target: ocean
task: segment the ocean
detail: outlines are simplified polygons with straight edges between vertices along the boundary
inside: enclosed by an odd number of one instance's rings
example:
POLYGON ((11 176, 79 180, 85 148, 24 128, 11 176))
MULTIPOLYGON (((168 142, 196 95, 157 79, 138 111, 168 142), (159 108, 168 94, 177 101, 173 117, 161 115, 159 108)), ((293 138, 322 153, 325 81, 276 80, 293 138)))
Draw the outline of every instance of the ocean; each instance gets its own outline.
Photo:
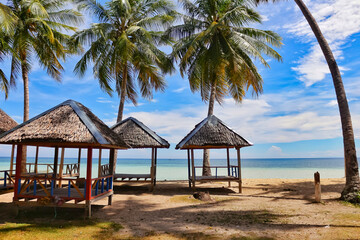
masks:
MULTIPOLYGON (((276 159, 242 159, 241 161, 243 178, 275 178, 296 179, 313 178, 313 175, 317 170, 320 174, 321 178, 342 178, 345 174, 343 158, 280 158, 276 159)), ((158 159, 157 164, 157 180, 187 180, 187 159, 158 159)), ((116 173, 150 173, 151 159, 117 159, 116 173)), ((10 157, 0 157, 0 170, 8 170, 10 167, 10 157)), ((226 166, 226 159, 211 159, 211 166, 226 166)), ((84 157, 81 161, 80 171, 81 177, 85 177, 86 173, 86 160, 84 157)), ((93 158, 93 177, 97 177, 98 159, 93 158)), ((46 163, 50 164, 54 161, 50 158, 39 158, 39 163, 46 163)), ((77 163, 77 158, 66 158, 64 163, 77 163)), ((201 166, 203 160, 199 159, 195 159, 195 166, 201 166)), ((218 175, 224 175, 227 169, 218 169, 218 175)), ((102 164, 108 163, 108 159, 102 159, 102 164)), ((196 175, 201 175, 201 169, 197 169, 196 175)), ((232 160, 231 165, 237 165, 236 160, 232 160)), ((29 158, 28 161, 30 163, 34 162, 34 158, 29 158)), ((44 168, 39 167, 39 171, 45 171, 44 168)), ((215 168, 212 173, 215 174, 215 168)))

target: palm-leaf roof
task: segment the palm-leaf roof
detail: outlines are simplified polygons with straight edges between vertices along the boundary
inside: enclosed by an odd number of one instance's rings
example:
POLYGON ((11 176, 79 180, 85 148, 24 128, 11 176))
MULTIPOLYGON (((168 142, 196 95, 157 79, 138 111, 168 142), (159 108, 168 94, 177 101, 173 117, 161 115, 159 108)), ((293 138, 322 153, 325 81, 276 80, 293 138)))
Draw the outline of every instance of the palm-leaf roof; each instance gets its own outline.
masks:
POLYGON ((133 117, 130 117, 118 123, 110 128, 121 137, 128 144, 133 148, 150 148, 154 147, 159 148, 169 148, 170 144, 166 140, 162 138, 144 124, 133 117))
POLYGON ((87 108, 80 103, 72 100, 68 100, 60 104, 21 124, 0 136, 0 143, 7 144, 19 144, 43 146, 83 147, 99 147, 122 148, 127 148, 129 147, 125 142, 87 108))
POLYGON ((0 134, 2 134, 7 131, 8 131, 13 128, 17 126, 18 125, 16 121, 15 121, 8 115, 2 110, 0 108, 0 134))
POLYGON ((194 129, 177 144, 176 149, 187 149, 196 148, 200 149, 211 148, 231 148, 233 147, 238 148, 250 146, 253 144, 232 130, 228 127, 219 119, 216 116, 212 115, 206 118, 198 124, 196 125, 194 129))

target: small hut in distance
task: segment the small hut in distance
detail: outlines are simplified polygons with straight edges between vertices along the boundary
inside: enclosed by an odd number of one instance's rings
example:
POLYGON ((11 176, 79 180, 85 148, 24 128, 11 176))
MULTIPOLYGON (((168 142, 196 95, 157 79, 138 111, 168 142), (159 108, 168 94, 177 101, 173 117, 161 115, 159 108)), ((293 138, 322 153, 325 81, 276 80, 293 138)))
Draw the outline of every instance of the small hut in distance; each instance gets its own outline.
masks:
MULTIPOLYGON (((0 171, 0 180, 1 182, 0 189, 5 188, 9 188, 13 187, 14 181, 12 178, 12 176, 14 172, 13 166, 14 160, 15 146, 13 143, 12 147, 10 161, 10 169, 0 171)), ((0 135, 10 130, 18 125, 16 121, 15 121, 1 109, 0 110, 0 135)))
POLYGON ((152 148, 150 174, 139 174, 119 173, 114 175, 115 181, 122 182, 134 182, 132 181, 141 182, 151 182, 151 190, 155 187, 156 183, 157 148, 169 148, 170 144, 164 139, 159 136, 145 125, 143 123, 132 117, 130 117, 114 125, 111 129, 116 133, 132 148, 152 148))
POLYGON ((176 149, 186 149, 188 153, 188 167, 189 187, 195 187, 195 182, 210 181, 228 181, 230 186, 231 180, 239 183, 239 192, 242 193, 241 165, 240 152, 240 148, 250 146, 253 144, 251 143, 229 128, 219 119, 215 116, 211 115, 195 126, 195 127, 176 147, 176 149), (195 168, 202 168, 202 166, 194 166, 194 149, 227 149, 227 166, 211 166, 211 168, 215 168, 216 172, 215 176, 196 176, 195 168), (229 149, 234 147, 237 151, 237 157, 238 165, 230 165, 230 158, 229 149), (217 168, 227 168, 227 176, 217 176, 217 168))

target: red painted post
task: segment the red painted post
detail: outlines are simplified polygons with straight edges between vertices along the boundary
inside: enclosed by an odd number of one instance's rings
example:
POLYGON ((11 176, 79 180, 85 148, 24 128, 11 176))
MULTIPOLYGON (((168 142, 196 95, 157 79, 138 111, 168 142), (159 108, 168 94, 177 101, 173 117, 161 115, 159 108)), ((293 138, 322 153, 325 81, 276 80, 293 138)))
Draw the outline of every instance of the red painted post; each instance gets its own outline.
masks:
POLYGON ((87 167, 86 184, 86 197, 85 195, 86 200, 90 200, 91 198, 91 181, 92 163, 92 151, 93 151, 92 147, 89 147, 87 150, 87 167))
POLYGON ((21 172, 22 154, 22 146, 20 145, 17 146, 16 164, 15 182, 14 191, 14 196, 13 201, 17 201, 18 199, 18 192, 19 186, 21 179, 21 172))

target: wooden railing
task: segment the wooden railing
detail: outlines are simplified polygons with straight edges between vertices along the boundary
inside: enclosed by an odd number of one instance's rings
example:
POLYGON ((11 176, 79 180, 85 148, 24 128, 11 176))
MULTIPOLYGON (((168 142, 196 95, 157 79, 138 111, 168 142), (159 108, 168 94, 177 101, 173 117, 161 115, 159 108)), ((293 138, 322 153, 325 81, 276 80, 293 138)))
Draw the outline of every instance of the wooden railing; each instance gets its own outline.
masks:
POLYGON ((97 178, 92 179, 92 191, 95 190, 94 194, 91 195, 92 198, 96 198, 95 197, 103 194, 108 192, 113 189, 112 188, 113 180, 113 176, 111 175, 106 175, 108 176, 104 176, 97 178))
POLYGON ((110 175, 110 165, 108 164, 103 164, 105 165, 101 165, 100 176, 98 177, 102 176, 105 176, 110 175))
MULTIPOLYGON (((45 173, 48 174, 53 173, 54 169, 54 168, 53 164, 43 164, 27 163, 27 172, 30 173, 38 173, 42 171, 39 171, 39 166, 46 166, 46 170, 45 173)), ((71 164, 64 164, 63 170, 64 168, 65 170, 65 172, 63 172, 63 175, 71 175, 69 176, 75 175, 79 175, 80 173, 80 167, 78 163, 73 163, 71 164)))
MULTIPOLYGON (((227 174, 230 176, 238 178, 236 177, 238 177, 239 167, 236 165, 231 165, 229 166, 230 172, 227 174)), ((218 169, 228 169, 228 167, 226 166, 210 166, 211 169, 215 168, 215 176, 217 179, 218 175, 218 169)), ((196 169, 197 168, 204 168, 201 166, 195 166, 194 168, 196 169)))
POLYGON ((15 173, 15 170, 3 170, 5 171, 0 171, 0 184, 2 188, 7 188, 9 186, 13 185, 15 182, 13 178, 13 174, 15 173), (2 177, 4 178, 1 178, 2 177))

